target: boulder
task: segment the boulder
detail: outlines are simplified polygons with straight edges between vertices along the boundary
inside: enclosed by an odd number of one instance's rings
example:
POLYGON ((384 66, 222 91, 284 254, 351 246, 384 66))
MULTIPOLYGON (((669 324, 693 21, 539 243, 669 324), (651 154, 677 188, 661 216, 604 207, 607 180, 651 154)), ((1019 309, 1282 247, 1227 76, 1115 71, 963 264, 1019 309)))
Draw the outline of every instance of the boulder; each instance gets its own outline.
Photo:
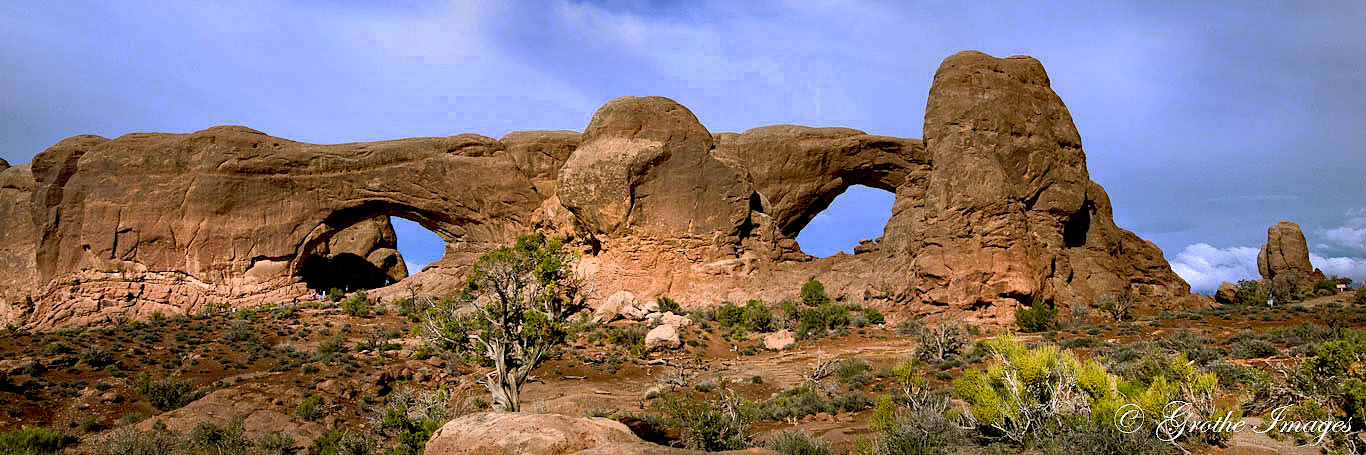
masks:
POLYGON ((784 350, 796 343, 795 337, 789 330, 785 329, 771 333, 764 336, 763 341, 766 348, 772 350, 784 350))
POLYGON ((704 455, 708 454, 723 455, 778 455, 781 453, 765 448, 755 448, 716 452, 706 452, 663 446, 647 443, 635 443, 633 444, 609 444, 577 452, 572 455, 704 455))
POLYGON ((238 419, 242 421, 247 436, 252 439, 279 432, 287 433, 293 437, 297 445, 305 445, 323 434, 326 429, 319 424, 302 420, 291 413, 282 412, 284 408, 276 402, 283 397, 297 402, 305 398, 297 392, 283 393, 279 390, 267 389, 263 385, 250 384, 217 390, 183 407, 144 420, 137 424, 138 430, 146 432, 152 431, 158 421, 169 429, 182 434, 188 434, 201 422, 207 422, 224 427, 238 419))
POLYGON ((632 321, 644 321, 652 311, 658 310, 657 304, 652 301, 641 303, 631 291, 620 290, 611 295, 594 310, 593 321, 604 324, 620 318, 632 321))
POLYGON ((678 329, 674 326, 665 324, 656 327, 647 332, 644 341, 645 347, 649 350, 676 349, 682 345, 678 329))
POLYGON ((692 325, 692 320, 685 316, 675 314, 671 312, 666 312, 660 315, 659 320, 659 324, 672 326, 676 328, 686 327, 692 325))
POLYGON ((1223 282, 1219 285, 1214 297, 1215 301, 1220 304, 1231 304, 1238 303, 1238 286, 1229 282, 1223 282))
POLYGON ((1282 220, 1269 227, 1267 241, 1259 250, 1257 261, 1259 272, 1265 280, 1272 281, 1279 275, 1292 274, 1307 280, 1315 270, 1310 263, 1306 239, 1301 229, 1296 223, 1282 220))
POLYGON ((643 440, 636 436, 622 423, 604 418, 584 418, 550 414, 482 412, 463 416, 447 423, 435 432, 426 444, 425 455, 512 455, 529 454, 552 455, 569 454, 609 444, 644 444, 643 440))

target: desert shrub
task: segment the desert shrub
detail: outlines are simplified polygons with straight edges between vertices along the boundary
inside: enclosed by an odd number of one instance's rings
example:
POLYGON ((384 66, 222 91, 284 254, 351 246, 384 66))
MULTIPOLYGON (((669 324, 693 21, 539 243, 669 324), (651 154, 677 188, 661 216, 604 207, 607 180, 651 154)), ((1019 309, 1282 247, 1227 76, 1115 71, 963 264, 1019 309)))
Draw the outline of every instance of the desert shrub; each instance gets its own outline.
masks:
POLYGON ((875 455, 936 455, 952 453, 955 443, 960 437, 960 429, 936 408, 926 407, 914 407, 891 423, 882 425, 876 443, 866 452, 875 455))
POLYGON ((644 339, 648 332, 645 328, 638 326, 628 326, 624 327, 610 327, 607 331, 605 337, 605 341, 612 345, 617 346, 633 354, 640 354, 645 352, 644 339))
POLYGON ((837 409, 831 402, 829 396, 833 393, 824 384, 808 381, 800 386, 781 392, 776 396, 764 402, 760 407, 760 415, 767 419, 776 420, 784 420, 799 419, 808 415, 812 415, 823 412, 832 412, 837 409))
POLYGON ((748 432, 754 413, 750 405, 732 393, 723 393, 720 398, 709 400, 683 398, 673 395, 666 395, 655 401, 654 405, 663 413, 670 425, 680 429, 680 441, 683 446, 690 449, 708 451, 738 450, 751 447, 753 444, 748 432))
POLYGON ((231 343, 246 342, 256 340, 257 336, 251 324, 245 321, 233 321, 230 325, 228 329, 224 334, 223 341, 227 343, 231 343))
POLYGON ((315 421, 322 417, 323 411, 323 398, 321 395, 313 394, 304 399, 296 409, 296 415, 302 419, 309 421, 315 421))
POLYGON ((64 434, 56 430, 44 427, 32 427, 30 428, 16 428, 4 433, 0 433, 0 455, 45 455, 58 453, 62 448, 75 442, 75 438, 64 434))
POLYGON ((158 410, 167 411, 177 409, 201 397, 202 393, 195 390, 192 383, 174 376, 167 377, 159 380, 152 380, 148 373, 142 372, 137 379, 137 391, 151 404, 158 410))
POLYGON ((735 330, 758 332, 770 331, 773 327, 774 316, 772 310, 763 302, 759 300, 750 300, 743 306, 738 306, 730 302, 726 302, 716 310, 716 321, 723 326, 735 330))
POLYGON ((804 305, 812 307, 817 307, 830 302, 830 300, 826 293, 824 286, 821 282, 813 278, 803 284, 800 290, 799 298, 804 305))
POLYGON ((1165 357, 1165 367, 1158 369, 1148 378, 1117 378, 1096 360, 1081 362, 1067 352, 1052 346, 1028 348, 1006 334, 986 343, 993 353, 994 363, 985 370, 970 369, 953 383, 956 394, 970 405, 971 418, 983 432, 999 435, 1018 444, 1034 441, 1047 441, 1064 433, 1068 422, 1086 418, 1098 423, 1111 423, 1122 406, 1133 406, 1150 416, 1161 415, 1162 407, 1177 398, 1192 404, 1191 411, 1203 418, 1215 415, 1213 396, 1218 384, 1216 375, 1197 373, 1182 353, 1165 357))
POLYGON ((1096 338, 1088 336, 1082 336, 1068 339, 1059 343, 1060 347, 1067 349, 1088 348, 1092 348, 1100 344, 1096 338))
POLYGON ((945 321, 931 325, 917 319, 902 323, 898 328, 898 333, 912 338, 916 343, 915 354, 917 358, 929 362, 935 362, 958 356, 971 341, 971 337, 967 329, 957 322, 945 321))
POLYGON ((188 445, 203 453, 234 454, 246 454, 255 446, 245 435, 245 430, 242 421, 236 420, 225 426, 219 426, 209 422, 200 422, 191 430, 188 445))
POLYGON ((140 431, 132 426, 126 426, 113 431, 110 435, 97 441, 92 451, 96 455, 182 455, 188 442, 182 437, 167 430, 164 426, 159 425, 151 431, 147 432, 140 431))
POLYGON ((1097 305, 1098 309, 1110 315, 1115 322, 1119 322, 1131 319, 1131 312, 1135 301, 1130 297, 1126 295, 1116 297, 1107 295, 1101 297, 1097 305))
POLYGON ((1366 425, 1366 382, 1359 378, 1353 377, 1344 381, 1342 388, 1342 409, 1345 416, 1352 420, 1351 425, 1355 428, 1361 428, 1366 425))
POLYGON ((872 368, 869 363, 861 359, 854 358, 850 358, 842 361, 836 372, 836 376, 841 383, 845 383, 855 388, 861 388, 872 380, 871 374, 872 368))
POLYGON ((885 316, 878 310, 872 307, 863 307, 863 313, 868 322, 873 325, 880 325, 886 322, 885 316))
POLYGON ((847 308, 845 306, 827 302, 815 308, 806 308, 801 311, 801 316, 797 329, 797 337, 803 339, 818 338, 826 335, 828 331, 848 327, 850 321, 847 308))
POLYGON ((42 350, 43 354, 50 355, 72 354, 76 352, 74 348, 67 344, 62 342, 53 342, 45 346, 42 350))
POLYGON ((1236 301, 1243 305, 1264 305, 1268 298, 1259 281, 1255 280, 1240 280, 1238 283, 1238 290, 1236 296, 1236 301))
POLYGON ((1015 314, 1017 324, 1022 332, 1041 332, 1053 329, 1056 325, 1056 321, 1057 311, 1047 306, 1040 300, 1036 300, 1028 307, 1022 305, 1017 307, 1015 314))
POLYGON ((656 301, 660 312, 672 312, 676 314, 680 314, 682 313, 680 305, 672 298, 665 296, 659 296, 656 301))
POLYGON ((316 351, 319 354, 334 354, 341 353, 346 351, 345 343, 345 339, 339 336, 327 339, 320 343, 316 351))
POLYGON ((1274 298, 1277 304, 1296 302, 1301 300, 1301 290, 1300 286, 1306 281, 1306 277, 1302 274, 1294 272, 1285 272, 1275 276, 1270 280, 1269 289, 1270 293, 1274 298))
POLYGON ((829 455, 831 451, 830 443, 814 438, 799 430, 791 430, 779 434, 773 437, 764 445, 768 448, 774 450, 784 455, 829 455))
POLYGON ((834 396, 831 401, 832 406, 837 410, 842 410, 852 412, 860 411, 868 408, 873 405, 873 401, 865 394, 861 391, 857 390, 851 390, 834 396))
POLYGON ((92 367, 100 368, 113 363, 114 361, 113 353, 109 348, 102 344, 96 343, 87 343, 81 350, 79 357, 80 361, 92 367))
POLYGON ((379 455, 378 444, 370 435, 365 433, 349 432, 341 432, 334 430, 330 430, 312 442, 307 451, 307 455, 379 455))
POLYGON ((340 302, 340 306, 347 315, 358 317, 367 317, 374 313, 374 307, 370 302, 367 294, 365 290, 359 290, 340 302))
POLYGON ((1258 379, 1258 370, 1254 367, 1232 363, 1224 361, 1220 361, 1211 364, 1208 368, 1208 371, 1215 374, 1218 378, 1219 384, 1230 387, 1252 384, 1258 379))
POLYGON ((1242 359, 1272 357, 1279 354, 1280 350, 1271 342, 1259 337, 1239 337, 1235 336, 1231 341, 1231 352, 1234 357, 1242 359))
POLYGON ((1329 296, 1338 293, 1337 286, 1338 282, 1336 280, 1328 279, 1320 280, 1314 283, 1312 289, 1316 291, 1327 291, 1329 296))
POLYGON ((372 411, 367 419, 370 427, 378 430, 382 435, 395 439, 397 446, 391 448, 387 453, 397 455, 422 455, 425 444, 433 433, 453 417, 447 405, 450 401, 450 392, 443 388, 431 390, 414 390, 405 388, 389 395, 384 406, 372 411))
POLYGON ((1366 305, 1366 286, 1360 286, 1355 292, 1353 300, 1353 303, 1360 305, 1366 305))
POLYGON ((1078 448, 1084 448, 1087 455, 1163 455, 1183 453, 1172 444, 1150 436, 1150 433, 1141 431, 1130 433, 1120 432, 1112 423, 1073 418, 1061 427, 1059 433, 1050 440, 1041 441, 1040 453, 1046 455, 1070 455, 1078 453, 1078 448))
POLYGON ((1180 352, 1185 354, 1187 358, 1201 365, 1208 365, 1215 361, 1228 357, 1228 351, 1219 346, 1213 338, 1200 335, 1193 331, 1184 329, 1176 331, 1157 341, 1157 345, 1170 352, 1180 352))
POLYGON ((725 302, 715 310, 715 320, 724 327, 734 327, 741 324, 743 317, 744 310, 730 301, 725 302))
POLYGON ((742 317, 742 322, 746 330, 757 332, 763 332, 772 330, 774 317, 772 311, 767 304, 759 300, 749 300, 745 306, 742 317))

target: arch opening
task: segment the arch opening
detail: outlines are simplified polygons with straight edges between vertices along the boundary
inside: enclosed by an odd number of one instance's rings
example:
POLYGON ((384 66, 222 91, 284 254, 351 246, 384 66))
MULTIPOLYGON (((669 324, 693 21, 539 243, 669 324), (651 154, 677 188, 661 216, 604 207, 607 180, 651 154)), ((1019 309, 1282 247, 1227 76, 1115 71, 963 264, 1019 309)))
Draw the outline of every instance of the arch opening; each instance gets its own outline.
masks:
POLYGON ((445 251, 446 239, 433 228, 436 224, 417 213, 380 207, 361 207, 335 213, 320 225, 302 243, 291 273, 311 289, 323 292, 336 288, 348 292, 357 290, 378 288, 398 283, 428 264, 440 258, 445 251))
POLYGON ((835 195, 825 207, 813 207, 816 213, 804 225, 797 228, 796 240, 800 249, 807 254, 818 257, 828 257, 843 252, 852 254, 863 239, 875 239, 881 236, 891 216, 895 195, 890 191, 863 185, 851 185, 835 195))

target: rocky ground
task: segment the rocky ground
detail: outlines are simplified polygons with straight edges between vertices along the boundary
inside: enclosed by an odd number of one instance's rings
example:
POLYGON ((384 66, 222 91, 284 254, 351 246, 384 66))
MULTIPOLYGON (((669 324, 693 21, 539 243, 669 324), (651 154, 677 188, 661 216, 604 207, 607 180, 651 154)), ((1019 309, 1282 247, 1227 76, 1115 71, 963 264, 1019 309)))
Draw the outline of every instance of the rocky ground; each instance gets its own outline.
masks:
MULTIPOLYGON (((487 410, 486 394, 476 382, 486 369, 425 347, 414 330, 411 308, 395 305, 363 306, 353 300, 228 311, 213 308, 199 314, 33 333, 10 329, 0 338, 0 431, 47 426, 71 437, 69 453, 96 453, 124 427, 191 435, 203 421, 225 429, 239 421, 248 439, 286 433, 299 453, 324 453, 344 435, 386 447, 403 447, 404 430, 382 416, 399 401, 411 411, 424 400, 437 395, 442 421, 487 410)), ((681 428, 660 417, 669 399, 709 400, 733 395, 763 410, 747 431, 757 445, 793 428, 832 445, 836 454, 853 450, 877 435, 868 428, 875 400, 897 388, 891 369, 916 353, 917 341, 894 321, 878 324, 876 312, 845 306, 848 322, 819 332, 803 329, 775 305, 761 331, 749 331, 717 321, 718 312, 695 312, 679 318, 652 305, 648 308, 620 308, 618 316, 581 314, 572 324, 571 342, 535 372, 536 378, 523 392, 524 413, 601 417, 622 422, 639 438, 657 445, 681 445, 681 428)), ((1307 355, 1299 339, 1282 335, 1297 327, 1366 327, 1366 309, 1352 304, 1348 293, 1274 307, 1218 306, 1206 310, 1162 313, 1115 324, 1099 313, 1060 315, 1062 329, 1018 336, 1031 343, 1055 343, 1084 357, 1120 357, 1137 343, 1167 340, 1204 340, 1212 357, 1201 361, 1272 371, 1307 355)), ((981 367, 988 357, 968 347, 960 354, 920 366, 934 388, 945 388, 967 368, 981 367)), ((1244 435, 1233 440, 1234 448, 1187 447, 1196 453, 1261 448, 1286 449, 1294 443, 1244 435)), ((960 453, 982 451, 991 441, 970 437, 960 441, 960 453)), ((1239 403, 1249 392, 1229 383, 1224 400, 1239 403)), ((992 329, 975 332, 976 340, 992 336, 992 329)))

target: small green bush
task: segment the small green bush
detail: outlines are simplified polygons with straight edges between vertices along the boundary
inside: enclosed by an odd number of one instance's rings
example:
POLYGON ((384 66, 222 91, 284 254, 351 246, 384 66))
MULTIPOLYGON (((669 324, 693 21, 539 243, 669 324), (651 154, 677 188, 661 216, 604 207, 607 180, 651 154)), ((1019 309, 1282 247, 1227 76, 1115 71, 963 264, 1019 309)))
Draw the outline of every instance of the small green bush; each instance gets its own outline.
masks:
POLYGON ((748 434, 749 427, 753 419, 753 412, 749 404, 733 394, 727 394, 714 400, 685 399, 672 395, 664 395, 653 404, 666 416, 670 425, 680 429, 681 436, 680 440, 686 448, 711 452, 718 451, 747 449, 752 446, 753 442, 748 434))
POLYGON ((681 314, 681 306, 673 299, 666 296, 661 296, 657 298, 657 302, 660 312, 672 312, 676 314, 681 314))
POLYGON ((865 316, 870 324, 875 325, 880 325, 885 323, 885 317, 878 309, 871 307, 864 307, 863 310, 865 316))
POLYGON ((776 435, 766 443, 766 447, 786 455, 829 455, 831 451, 830 443, 814 438, 799 430, 791 430, 776 435))
POLYGON ((340 306, 348 315, 358 317, 367 317, 374 313, 374 308, 369 301, 368 296, 365 290, 361 290, 354 293, 341 302, 340 306))
POLYGON ((1353 300, 1354 303, 1360 305, 1366 305, 1366 286, 1360 286, 1355 292, 1353 300))
POLYGON ((1320 280, 1315 283, 1312 288, 1317 292, 1322 291, 1327 291, 1327 295, 1334 295, 1338 292, 1337 287, 1337 281, 1329 279, 1323 279, 1325 280, 1320 280))
POLYGON ((835 370, 835 376, 841 382, 847 384, 851 387, 856 388, 861 388, 873 380, 872 373, 874 367, 862 359, 849 358, 840 363, 839 368, 835 370))
POLYGON ((0 455, 45 455, 59 453, 62 448, 75 442, 75 438, 49 428, 41 427, 33 427, 29 428, 16 428, 4 433, 0 433, 0 455))
POLYGON ((1232 355, 1237 358, 1241 359, 1260 358, 1271 357, 1279 354, 1280 350, 1272 343, 1266 340, 1259 338, 1243 338, 1232 341, 1232 355))
POLYGON ((1036 299, 1030 307, 1021 306, 1017 307, 1015 314, 1017 324, 1022 332, 1041 332, 1050 330, 1056 327, 1056 319, 1057 313, 1056 309, 1045 306, 1042 301, 1036 299))
POLYGON ((163 411, 168 411, 180 408, 202 396, 201 392, 195 390, 192 383, 174 376, 167 377, 156 381, 152 380, 149 375, 144 372, 137 377, 137 390, 145 399, 157 409, 163 411))
POLYGON ((804 284, 801 288, 799 296, 802 303, 807 306, 816 307, 828 303, 830 300, 826 293, 824 286, 821 282, 813 278, 804 284))
POLYGON ((1238 283, 1237 302, 1243 305, 1264 305, 1268 297, 1258 280, 1240 280, 1238 283))
POLYGON ((302 419, 309 421, 315 421, 322 417, 323 409, 323 400, 321 395, 314 394, 309 396, 302 401, 296 410, 296 414, 302 419))

